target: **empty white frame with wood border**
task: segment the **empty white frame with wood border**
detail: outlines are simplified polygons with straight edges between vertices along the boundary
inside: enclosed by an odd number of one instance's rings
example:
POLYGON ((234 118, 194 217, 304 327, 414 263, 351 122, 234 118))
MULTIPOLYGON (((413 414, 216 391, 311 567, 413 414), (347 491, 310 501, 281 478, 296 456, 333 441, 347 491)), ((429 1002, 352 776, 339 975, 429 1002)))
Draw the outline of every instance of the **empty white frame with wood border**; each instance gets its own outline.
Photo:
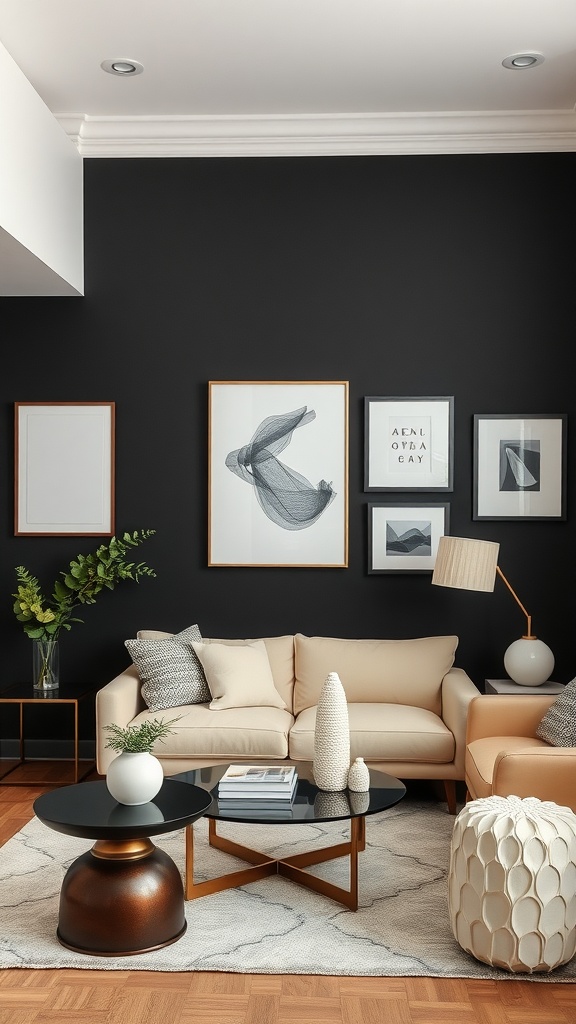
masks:
POLYGON ((365 446, 364 491, 453 491, 453 454, 454 400, 452 396, 442 397, 365 397, 365 446))
POLYGON ((346 567, 348 563, 348 381, 210 381, 209 386, 209 515, 208 566, 275 566, 346 567))
POLYGON ((16 402, 15 407, 15 535, 67 535, 112 536, 115 528, 114 474, 115 402, 16 402))

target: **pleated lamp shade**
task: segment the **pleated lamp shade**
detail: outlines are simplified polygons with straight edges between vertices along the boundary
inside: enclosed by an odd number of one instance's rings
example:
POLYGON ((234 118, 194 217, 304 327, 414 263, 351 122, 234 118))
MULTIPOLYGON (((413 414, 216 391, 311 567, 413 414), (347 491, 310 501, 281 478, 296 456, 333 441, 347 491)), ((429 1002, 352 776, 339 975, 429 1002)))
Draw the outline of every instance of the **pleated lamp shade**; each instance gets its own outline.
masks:
POLYGON ((500 545, 496 542, 450 536, 444 536, 439 539, 438 549, 432 577, 432 584, 459 589, 487 592, 494 591, 499 550, 500 545))
POLYGON ((436 560, 431 582, 436 585, 459 589, 486 592, 494 592, 496 575, 500 576, 527 619, 527 634, 509 646, 504 657, 504 666, 512 680, 522 685, 535 686, 542 684, 549 678, 555 663, 554 655, 548 646, 534 636, 531 631, 531 617, 497 564, 499 552, 499 544, 495 542, 450 536, 443 536, 439 540, 436 560))

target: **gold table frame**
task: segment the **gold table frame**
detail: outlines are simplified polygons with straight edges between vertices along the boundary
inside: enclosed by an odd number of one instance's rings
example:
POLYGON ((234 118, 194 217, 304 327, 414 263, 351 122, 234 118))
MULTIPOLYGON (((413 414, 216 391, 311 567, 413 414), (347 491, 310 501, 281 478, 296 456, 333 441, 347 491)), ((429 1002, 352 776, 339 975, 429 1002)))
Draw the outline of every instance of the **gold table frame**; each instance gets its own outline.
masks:
POLYGON ((248 862, 251 866, 200 882, 194 882, 194 840, 192 823, 186 827, 185 870, 185 900, 191 900, 243 885, 276 874, 289 878, 294 882, 334 900, 355 911, 358 907, 358 853, 365 849, 366 839, 366 817, 362 815, 350 819, 351 828, 349 841, 284 858, 271 858, 265 854, 221 836, 217 832, 215 819, 209 817, 209 845, 248 862), (308 867, 347 855, 349 856, 350 874, 350 888, 346 889, 304 870, 308 867))

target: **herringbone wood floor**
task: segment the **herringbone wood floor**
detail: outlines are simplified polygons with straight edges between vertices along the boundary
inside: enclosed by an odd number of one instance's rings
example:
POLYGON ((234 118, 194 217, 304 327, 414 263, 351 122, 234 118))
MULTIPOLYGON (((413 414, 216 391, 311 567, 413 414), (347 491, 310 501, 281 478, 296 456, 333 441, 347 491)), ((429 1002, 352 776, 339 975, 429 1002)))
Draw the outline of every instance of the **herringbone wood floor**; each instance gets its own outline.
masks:
MULTIPOLYGON (((357 978, 290 975, 259 976, 215 973, 169 973, 92 970, 37 970, 16 969, 0 971, 0 1024, 199 1024, 452 1024, 576 1024, 576 985, 539 983, 512 978, 500 982, 418 978, 357 978)), ((0 784, 0 846, 31 819, 33 801, 46 787, 34 786, 9 786, 0 784)), ((48 768, 45 780, 53 779, 48 768)), ((37 765, 29 768, 37 773, 37 765)))

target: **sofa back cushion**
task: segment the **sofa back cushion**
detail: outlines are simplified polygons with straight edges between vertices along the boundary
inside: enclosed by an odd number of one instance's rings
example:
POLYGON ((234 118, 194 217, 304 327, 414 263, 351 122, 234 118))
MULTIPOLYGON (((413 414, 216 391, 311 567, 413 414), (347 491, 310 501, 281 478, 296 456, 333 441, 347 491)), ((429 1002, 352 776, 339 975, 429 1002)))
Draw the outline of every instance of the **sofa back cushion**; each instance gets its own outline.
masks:
POLYGON ((349 703, 392 703, 416 706, 440 714, 442 680, 453 664, 458 641, 457 636, 438 636, 401 640, 342 639, 325 637, 310 637, 297 633, 294 638, 295 648, 294 714, 317 704, 323 684, 329 672, 338 672, 349 703))

